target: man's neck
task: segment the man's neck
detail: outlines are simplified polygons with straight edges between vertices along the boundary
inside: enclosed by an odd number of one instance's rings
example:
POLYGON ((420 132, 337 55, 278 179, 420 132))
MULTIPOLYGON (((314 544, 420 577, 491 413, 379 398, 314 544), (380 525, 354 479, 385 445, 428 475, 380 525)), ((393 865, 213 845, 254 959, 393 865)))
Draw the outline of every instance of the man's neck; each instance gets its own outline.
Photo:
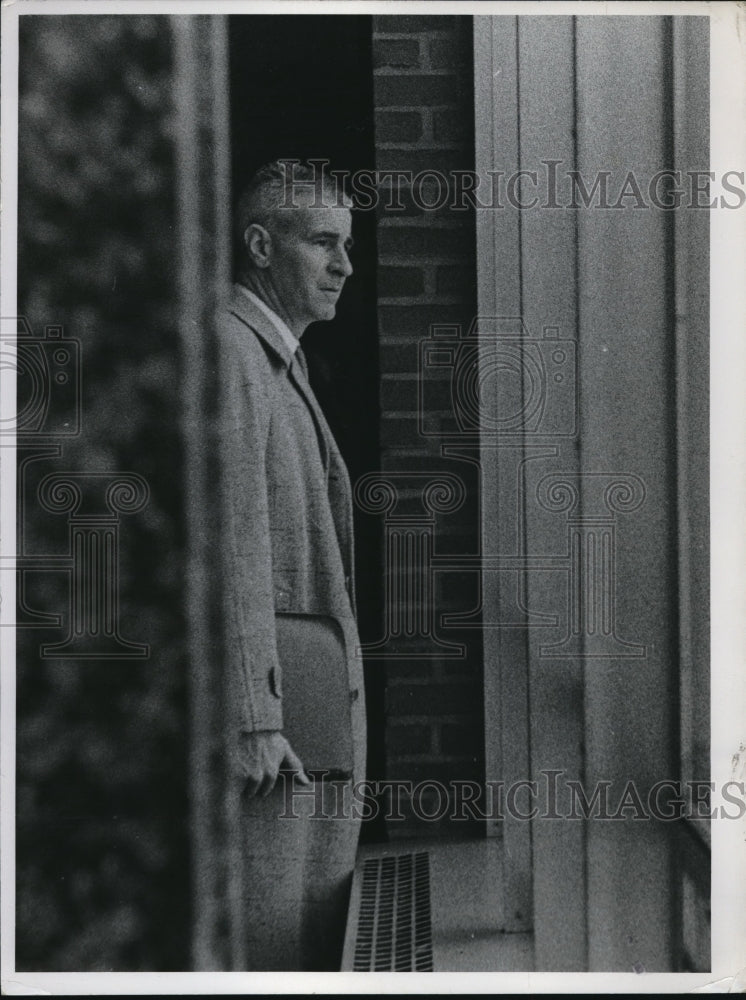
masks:
POLYGON ((293 319, 288 315, 270 283, 264 279, 264 273, 260 271, 251 271, 240 274, 240 283, 260 299, 288 328, 295 338, 299 341, 307 325, 293 319))

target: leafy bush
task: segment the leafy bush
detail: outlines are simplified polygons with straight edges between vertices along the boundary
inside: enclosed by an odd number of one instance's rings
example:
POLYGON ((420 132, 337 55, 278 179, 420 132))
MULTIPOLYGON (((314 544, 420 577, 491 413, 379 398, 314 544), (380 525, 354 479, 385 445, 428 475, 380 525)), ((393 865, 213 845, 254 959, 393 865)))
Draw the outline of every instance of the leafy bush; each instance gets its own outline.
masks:
MULTIPOLYGON (((148 480, 151 499, 141 512, 121 519, 120 628, 126 638, 151 645, 147 661, 43 659, 39 644, 64 638, 67 629, 21 629, 18 648, 17 806, 17 966, 24 970, 163 970, 188 968, 189 914, 186 763, 186 676, 182 587, 182 456, 178 429, 179 345, 176 327, 174 169, 171 135, 171 42, 168 18, 153 16, 66 16, 24 16, 20 31, 19 170, 19 310, 39 333, 46 324, 63 324, 66 334, 82 341, 83 419, 81 436, 65 444, 61 457, 34 460, 27 468, 22 512, 28 552, 64 552, 66 519, 40 510, 35 485, 49 471, 134 471, 148 480)), ((65 612, 69 583, 63 572, 30 575, 28 601, 40 611, 65 612)))

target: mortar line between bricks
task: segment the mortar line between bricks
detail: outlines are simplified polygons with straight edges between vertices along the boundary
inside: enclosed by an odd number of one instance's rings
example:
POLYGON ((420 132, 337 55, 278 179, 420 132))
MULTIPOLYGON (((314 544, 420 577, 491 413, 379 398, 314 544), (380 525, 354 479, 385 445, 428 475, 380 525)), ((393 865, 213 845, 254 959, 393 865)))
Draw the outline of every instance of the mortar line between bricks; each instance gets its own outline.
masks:
POLYGON ((373 39, 386 41, 424 39, 430 40, 437 39, 447 40, 451 38, 451 31, 446 29, 438 28, 423 28, 415 31, 401 32, 383 32, 373 31, 373 39))
MULTIPOLYGON (((397 687, 410 685, 423 686, 432 684, 435 678, 433 676, 423 677, 394 677, 388 678, 387 686, 397 687)), ((460 690, 472 688, 475 691, 478 686, 474 678, 469 678, 447 677, 444 675, 438 678, 440 684, 445 683, 460 690)), ((397 715, 396 718, 415 718, 415 715, 397 715)), ((455 713, 462 717, 470 715, 468 713, 455 713)), ((432 715, 427 718, 433 719, 432 715)))
POLYGON ((431 149, 438 152, 447 151, 461 151, 462 145, 456 141, 448 142, 435 142, 430 136, 423 136, 421 140, 397 141, 389 141, 379 147, 380 151, 415 151, 425 149, 431 149))
MULTIPOLYGON (((427 208, 420 204, 413 206, 419 214, 406 214, 407 208, 397 208, 388 203, 391 197, 389 184, 379 181, 377 189, 379 196, 378 202, 374 206, 357 211, 377 211, 381 216, 381 222, 385 219, 403 219, 411 224, 422 224, 423 218, 432 216, 436 218, 442 228, 452 228, 456 226, 461 226, 463 218, 469 216, 473 208, 469 205, 463 207, 446 204, 439 208, 427 208), (442 214, 446 211, 450 213, 459 212, 458 218, 454 220, 442 214)), ((413 185, 407 181, 398 187, 398 193, 413 201, 413 185)), ((492 211, 487 206, 484 211, 492 211)))
POLYGON ((458 715, 451 715, 423 716, 419 715, 405 716, 396 716, 392 721, 392 729, 401 728, 405 728, 411 725, 420 725, 429 726, 432 724, 439 724, 460 725, 473 718, 473 713, 465 713, 458 715))
POLYGON ((434 679, 431 675, 427 677, 389 677, 387 680, 387 687, 396 687, 409 685, 424 686, 432 684, 434 679))
POLYGON ((419 410, 409 411, 403 411, 387 410, 382 415, 382 419, 393 420, 398 420, 405 419, 410 420, 419 417, 419 410))
MULTIPOLYGON (((392 445, 383 449, 383 453, 387 459, 437 459, 441 462, 443 461, 439 453, 431 450, 426 450, 421 447, 409 447, 392 445)), ((443 468, 436 471, 448 471, 448 465, 443 468)), ((414 494, 410 499, 417 499, 419 494, 414 494)))
MULTIPOLYGON (((431 339, 428 335, 420 335, 405 333, 399 335, 387 335, 379 340, 379 347, 414 347, 425 341, 429 343, 431 339)), ((452 415, 452 410, 445 409, 436 411, 440 415, 452 415)), ((419 411, 401 411, 402 413, 409 412, 417 413, 419 411)), ((386 411, 390 413, 396 411, 386 411)))
MULTIPOLYGON (((460 756, 456 757, 442 754, 437 757, 429 754, 425 760, 424 755, 404 754, 391 754, 392 761, 404 764, 424 764, 457 766, 469 764, 472 768, 474 765, 474 759, 472 755, 460 756)), ((435 778, 421 780, 439 780, 435 778)))
MULTIPOLYGON (((454 220, 437 217, 438 210, 430 209, 423 209, 423 213, 428 213, 420 216, 406 216, 402 211, 395 214, 386 214, 378 219, 378 225, 388 228, 402 228, 438 230, 447 231, 461 231, 463 218, 454 220)), ((467 211, 463 212, 463 217, 467 216, 467 211)))
POLYGON ((450 77, 457 81, 460 79, 459 74, 450 69, 437 69, 421 66, 415 67, 379 67, 375 69, 373 74, 375 78, 387 77, 388 78, 404 78, 413 76, 426 78, 435 77, 441 78, 446 77, 450 77))
MULTIPOLYGON (((412 104, 400 104, 376 104, 375 109, 375 113, 384 112, 420 112, 423 110, 422 105, 412 104)), ((457 101, 428 105, 428 110, 435 111, 458 111, 461 109, 457 101)))
POLYGON ((383 297, 379 297, 378 304, 382 306, 395 307, 400 306, 404 307, 419 306, 452 306, 465 305, 467 301, 465 298, 445 297, 418 295, 420 296, 383 297))
MULTIPOLYGON (((432 339, 428 333, 421 334, 412 332, 404 332, 400 334, 388 334, 379 341, 379 346, 392 348, 399 347, 409 347, 413 348, 424 342, 430 343, 432 339)), ((452 415, 453 410, 443 409, 436 411, 441 415, 452 415)), ((447 381, 447 379, 443 379, 440 381, 447 381)))
MULTIPOLYGON (((462 263, 463 257, 454 255, 450 257, 429 258, 422 261, 423 264, 446 265, 450 265, 462 263)), ((399 260, 404 264, 415 264, 418 259, 415 254, 407 255, 402 254, 399 260)), ((386 266, 391 266, 391 257, 381 262, 386 266)))

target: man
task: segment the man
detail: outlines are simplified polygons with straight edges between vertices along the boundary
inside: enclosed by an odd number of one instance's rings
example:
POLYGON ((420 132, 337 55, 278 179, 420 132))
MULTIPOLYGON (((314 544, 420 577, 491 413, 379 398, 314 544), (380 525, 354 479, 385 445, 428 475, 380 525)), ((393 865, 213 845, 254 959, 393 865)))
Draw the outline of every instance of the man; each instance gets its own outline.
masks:
POLYGON ((239 201, 236 224, 244 258, 241 273, 220 330, 221 437, 224 463, 222 482, 226 527, 228 670, 232 685, 234 766, 245 782, 242 805, 244 852, 243 892, 249 969, 339 969, 348 893, 360 826, 347 805, 331 819, 318 819, 320 800, 330 805, 330 785, 314 786, 305 772, 317 769, 345 782, 345 791, 364 775, 365 735, 363 684, 354 607, 351 490, 344 463, 309 384, 300 339, 311 322, 333 319, 343 285, 351 272, 351 206, 309 168, 276 161, 257 172, 239 201), (281 772, 294 774, 296 791, 289 810, 281 772))

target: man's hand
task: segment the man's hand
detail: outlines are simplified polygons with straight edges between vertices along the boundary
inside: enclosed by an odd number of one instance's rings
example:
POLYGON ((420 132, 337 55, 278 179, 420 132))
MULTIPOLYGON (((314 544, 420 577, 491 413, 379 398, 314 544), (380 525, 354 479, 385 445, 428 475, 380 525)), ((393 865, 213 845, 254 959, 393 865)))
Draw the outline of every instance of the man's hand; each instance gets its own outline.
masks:
POLYGON ((242 774, 247 778, 247 792, 253 796, 259 795, 266 796, 274 789, 280 769, 285 769, 297 772, 299 780, 304 784, 310 784, 310 780, 305 773, 302 763, 280 731, 267 731, 245 732, 240 733, 239 764, 242 774))

